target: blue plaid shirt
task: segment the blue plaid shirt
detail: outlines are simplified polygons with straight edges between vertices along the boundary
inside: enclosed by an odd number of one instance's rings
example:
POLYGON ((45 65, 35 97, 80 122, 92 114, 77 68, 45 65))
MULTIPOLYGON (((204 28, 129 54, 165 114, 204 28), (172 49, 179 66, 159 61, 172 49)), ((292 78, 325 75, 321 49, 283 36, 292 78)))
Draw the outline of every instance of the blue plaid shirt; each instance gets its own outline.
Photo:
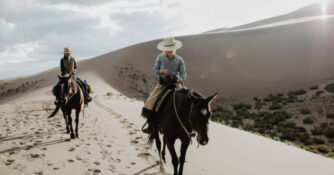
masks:
POLYGON ((158 55, 155 62, 153 69, 153 75, 159 78, 159 70, 162 69, 169 69, 171 72, 171 74, 177 76, 178 78, 180 77, 184 79, 185 80, 187 76, 183 59, 178 55, 174 54, 174 58, 172 58, 172 59, 167 56, 167 54, 163 53, 159 55, 158 55))

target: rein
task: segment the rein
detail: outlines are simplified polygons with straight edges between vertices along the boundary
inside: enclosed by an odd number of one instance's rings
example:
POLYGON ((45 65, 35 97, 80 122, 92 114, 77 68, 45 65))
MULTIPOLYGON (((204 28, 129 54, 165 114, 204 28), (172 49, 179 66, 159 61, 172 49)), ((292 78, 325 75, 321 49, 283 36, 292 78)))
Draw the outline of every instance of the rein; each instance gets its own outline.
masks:
MULTIPOLYGON (((181 126, 187 135, 190 139, 196 135, 197 134, 193 133, 188 132, 188 131, 185 127, 180 118, 177 111, 175 98, 176 94, 176 91, 174 91, 173 98, 174 110, 178 121, 181 126)), ((191 117, 192 110, 193 106, 193 103, 191 103, 191 108, 189 113, 189 117, 191 117)))

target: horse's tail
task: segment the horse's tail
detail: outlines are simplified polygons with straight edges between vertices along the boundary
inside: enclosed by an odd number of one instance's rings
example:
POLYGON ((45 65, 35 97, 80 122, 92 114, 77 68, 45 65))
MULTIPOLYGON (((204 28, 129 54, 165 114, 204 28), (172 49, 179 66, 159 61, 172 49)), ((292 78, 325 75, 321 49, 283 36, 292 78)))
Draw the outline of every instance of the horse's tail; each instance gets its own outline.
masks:
POLYGON ((47 117, 50 118, 54 117, 57 113, 59 111, 60 107, 58 104, 52 114, 47 117))
POLYGON ((152 146, 154 140, 158 134, 158 132, 154 129, 152 133, 149 134, 147 144, 151 146, 152 146))
MULTIPOLYGON (((147 144, 151 146, 152 146, 153 142, 155 138, 155 129, 153 132, 149 134, 147 144)), ((144 131, 145 126, 149 123, 147 122, 145 122, 141 129, 142 131, 143 133, 144 131)))

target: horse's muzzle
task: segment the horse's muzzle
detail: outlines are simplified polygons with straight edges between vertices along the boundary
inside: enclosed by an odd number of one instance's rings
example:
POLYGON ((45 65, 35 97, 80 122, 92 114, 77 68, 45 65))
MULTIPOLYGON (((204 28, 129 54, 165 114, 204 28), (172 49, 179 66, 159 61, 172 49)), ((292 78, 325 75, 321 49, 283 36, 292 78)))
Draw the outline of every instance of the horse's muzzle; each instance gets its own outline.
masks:
POLYGON ((201 139, 200 142, 201 145, 206 145, 208 143, 209 139, 208 138, 206 139, 201 139))

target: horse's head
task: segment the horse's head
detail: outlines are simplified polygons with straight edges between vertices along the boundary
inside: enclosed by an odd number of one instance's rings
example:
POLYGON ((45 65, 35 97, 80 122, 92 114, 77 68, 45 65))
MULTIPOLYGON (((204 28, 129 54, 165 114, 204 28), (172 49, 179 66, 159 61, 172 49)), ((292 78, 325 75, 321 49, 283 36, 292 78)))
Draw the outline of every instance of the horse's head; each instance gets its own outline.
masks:
POLYGON ((73 93, 73 88, 74 77, 72 73, 71 75, 67 76, 59 76, 58 74, 58 77, 60 81, 58 89, 59 89, 58 91, 57 98, 60 103, 60 104, 64 105, 67 104, 68 101, 70 97, 73 93))
POLYGON ((210 105, 211 103, 217 95, 217 93, 211 96, 206 98, 204 97, 200 94, 194 91, 193 91, 191 92, 190 93, 190 99, 192 103, 191 111, 191 115, 193 128, 197 133, 197 140, 201 145, 205 145, 207 144, 209 140, 208 135, 208 125, 209 119, 211 115, 211 109, 210 105))

